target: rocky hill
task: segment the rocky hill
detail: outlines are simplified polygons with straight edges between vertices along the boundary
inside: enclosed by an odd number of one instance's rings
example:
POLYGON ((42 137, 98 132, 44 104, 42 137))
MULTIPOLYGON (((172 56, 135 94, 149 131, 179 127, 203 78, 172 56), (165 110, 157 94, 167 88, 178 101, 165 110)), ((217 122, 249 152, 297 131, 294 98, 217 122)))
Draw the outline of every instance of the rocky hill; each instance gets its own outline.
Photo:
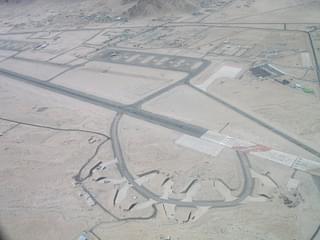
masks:
POLYGON ((179 13, 190 13, 195 12, 202 8, 208 8, 219 9, 234 1, 235 0, 122 0, 122 4, 125 6, 131 3, 131 5, 125 13, 129 17, 137 17, 152 16, 165 15, 179 13))
MULTIPOLYGON (((190 13, 195 10, 199 7, 199 2, 201 1, 191 0, 138 0, 132 7, 128 9, 127 14, 129 17, 148 16, 154 16, 164 14, 171 14, 177 12, 188 12, 190 13)), ((132 0, 126 0, 123 2, 132 2, 132 0)))

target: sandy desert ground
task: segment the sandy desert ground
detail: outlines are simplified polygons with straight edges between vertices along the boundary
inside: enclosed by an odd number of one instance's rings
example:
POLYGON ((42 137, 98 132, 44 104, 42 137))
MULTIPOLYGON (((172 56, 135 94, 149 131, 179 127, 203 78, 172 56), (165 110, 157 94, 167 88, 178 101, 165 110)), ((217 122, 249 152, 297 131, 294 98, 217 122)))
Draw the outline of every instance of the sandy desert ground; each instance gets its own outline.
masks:
POLYGON ((53 1, 32 0, 0 1, 0 238, 7 240, 42 239, 103 240, 111 239, 154 240, 204 239, 289 240, 320 240, 320 2, 311 0, 60 0, 53 1))

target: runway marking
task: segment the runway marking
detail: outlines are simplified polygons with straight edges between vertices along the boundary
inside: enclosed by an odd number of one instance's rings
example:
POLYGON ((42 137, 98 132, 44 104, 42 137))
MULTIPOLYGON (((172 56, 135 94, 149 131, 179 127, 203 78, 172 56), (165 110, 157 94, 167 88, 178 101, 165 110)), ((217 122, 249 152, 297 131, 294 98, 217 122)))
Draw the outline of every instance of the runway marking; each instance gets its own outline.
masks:
POLYGON ((267 146, 262 145, 253 143, 217 133, 210 131, 208 131, 200 138, 218 144, 222 146, 226 147, 249 154, 281 164, 298 170, 307 172, 311 174, 320 176, 320 162, 303 158, 295 155, 275 150, 267 146))

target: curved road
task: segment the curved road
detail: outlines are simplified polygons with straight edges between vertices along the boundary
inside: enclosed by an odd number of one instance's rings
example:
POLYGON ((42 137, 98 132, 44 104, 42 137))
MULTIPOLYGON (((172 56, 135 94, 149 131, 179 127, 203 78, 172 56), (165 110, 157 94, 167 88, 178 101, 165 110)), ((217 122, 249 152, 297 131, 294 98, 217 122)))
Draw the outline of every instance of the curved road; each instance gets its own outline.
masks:
POLYGON ((118 113, 115 117, 111 126, 111 137, 112 145, 114 156, 118 161, 117 166, 119 171, 122 176, 126 178, 129 184, 140 194, 147 199, 152 199, 158 203, 174 204, 179 207, 189 207, 193 208, 202 207, 219 208, 236 206, 240 203, 247 197, 251 194, 253 187, 253 181, 251 176, 249 164, 248 159, 245 153, 237 152, 239 158, 244 179, 244 184, 243 189, 238 198, 233 201, 226 202, 224 201, 199 201, 185 202, 181 200, 172 198, 164 199, 160 196, 154 193, 142 185, 136 184, 134 176, 130 172, 127 167, 123 154, 118 134, 119 123, 123 115, 122 113, 118 113))

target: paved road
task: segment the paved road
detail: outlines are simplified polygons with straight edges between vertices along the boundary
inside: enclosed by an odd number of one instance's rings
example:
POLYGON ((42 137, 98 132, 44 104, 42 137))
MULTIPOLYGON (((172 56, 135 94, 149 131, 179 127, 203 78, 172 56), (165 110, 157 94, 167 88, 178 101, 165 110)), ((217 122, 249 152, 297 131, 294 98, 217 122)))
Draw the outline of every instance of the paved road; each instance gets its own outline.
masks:
POLYGON ((42 81, 37 79, 4 69, 0 69, 0 74, 5 75, 17 80, 21 81, 55 92, 84 101, 119 112, 121 112, 136 118, 180 132, 186 134, 197 137, 199 137, 205 133, 207 129, 161 115, 142 110, 141 109, 141 105, 182 84, 187 84, 195 90, 222 104, 232 110, 251 120, 281 137, 320 158, 320 152, 286 133, 259 119, 251 115, 215 96, 206 92, 202 91, 191 84, 190 80, 201 72, 209 65, 209 61, 198 59, 203 63, 197 68, 192 71, 183 79, 165 87, 136 102, 131 105, 127 105, 107 99, 99 97, 49 82, 42 81))
MULTIPOLYGON (((178 132, 196 137, 202 136, 208 130, 202 127, 197 126, 164 116, 146 111, 142 110, 140 107, 143 103, 159 96, 160 95, 181 84, 186 84, 193 87, 190 83, 191 79, 202 71, 208 66, 209 62, 204 60, 202 62, 201 66, 193 71, 189 72, 188 76, 181 80, 161 89, 158 91, 131 105, 126 105, 90 94, 85 93, 59 85, 49 82, 42 81, 34 78, 10 71, 4 69, 0 69, 0 74, 5 75, 17 80, 30 84, 61 94, 94 104, 117 112, 118 113, 112 125, 111 131, 113 148, 115 155, 119 161, 118 167, 122 175, 127 178, 128 182, 132 184, 135 189, 142 195, 147 198, 153 199, 158 202, 175 204, 179 206, 190 207, 204 206, 209 207, 222 207, 235 206, 251 193, 253 185, 246 156, 241 153, 238 153, 244 175, 245 185, 243 191, 240 195, 239 198, 232 202, 216 201, 211 201, 183 202, 178 199, 164 199, 145 188, 136 184, 133 176, 128 170, 122 153, 117 131, 118 131, 118 124, 123 114, 167 128, 178 132)), ((294 139, 292 139, 269 126, 256 120, 256 119, 232 106, 230 106, 222 101, 214 98, 216 100, 239 113, 265 127, 310 152, 320 157, 320 153, 294 139)), ((208 95, 209 97, 213 98, 213 96, 208 95)), ((202 92, 204 94, 208 93, 202 92)))
POLYGON ((319 84, 320 84, 320 58, 319 60, 320 56, 319 45, 320 45, 319 40, 317 42, 316 35, 317 34, 319 34, 319 31, 314 30, 310 32, 308 32, 309 41, 310 41, 312 55, 314 56, 315 68, 315 69, 317 76, 319 84))
POLYGON ((250 171, 249 163, 246 154, 237 152, 241 165, 241 169, 243 173, 244 182, 244 186, 242 191, 236 200, 227 202, 223 201, 203 201, 183 202, 182 200, 173 198, 163 199, 158 195, 146 188, 142 185, 137 184, 134 177, 127 167, 123 154, 118 134, 119 123, 123 114, 118 113, 115 117, 111 127, 111 132, 112 146, 115 158, 118 160, 117 167, 122 176, 126 178, 129 184, 140 194, 147 199, 153 199, 158 203, 162 203, 173 204, 179 207, 189 207, 193 208, 200 207, 221 208, 226 207, 232 207, 237 205, 242 202, 245 198, 251 194, 253 187, 253 182, 250 171))
POLYGON ((153 113, 146 111, 140 109, 133 106, 129 106, 103 98, 94 95, 88 94, 72 89, 64 87, 63 86, 48 82, 45 82, 31 77, 23 75, 3 69, 0 69, 0 73, 14 79, 42 88, 67 96, 99 106, 118 112, 124 113, 135 118, 141 119, 148 122, 168 128, 183 133, 198 137, 204 134, 207 130, 207 129, 177 120, 153 113))
MULTIPOLYGON (((120 172, 128 181, 138 193, 148 199, 152 199, 160 203, 168 203, 183 207, 228 207, 235 206, 241 202, 245 198, 250 195, 253 185, 246 156, 241 156, 239 155, 245 183, 243 191, 235 201, 228 202, 220 201, 206 201, 184 202, 178 199, 163 199, 146 188, 137 184, 132 174, 129 172, 124 159, 118 136, 118 125, 121 118, 124 114, 173 130, 196 137, 202 136, 207 130, 207 129, 170 118, 143 110, 138 107, 145 101, 150 100, 176 86, 177 82, 156 92, 133 105, 129 106, 116 102, 81 92, 48 82, 41 81, 37 79, 6 70, 0 68, 0 73, 4 74, 12 78, 61 94, 82 100, 100 106, 116 111, 118 113, 113 122, 111 130, 112 145, 115 156, 119 160, 118 167, 120 172)), ((181 83, 186 83, 193 77, 206 67, 207 63, 205 63, 196 71, 195 71, 181 81, 181 83)))

